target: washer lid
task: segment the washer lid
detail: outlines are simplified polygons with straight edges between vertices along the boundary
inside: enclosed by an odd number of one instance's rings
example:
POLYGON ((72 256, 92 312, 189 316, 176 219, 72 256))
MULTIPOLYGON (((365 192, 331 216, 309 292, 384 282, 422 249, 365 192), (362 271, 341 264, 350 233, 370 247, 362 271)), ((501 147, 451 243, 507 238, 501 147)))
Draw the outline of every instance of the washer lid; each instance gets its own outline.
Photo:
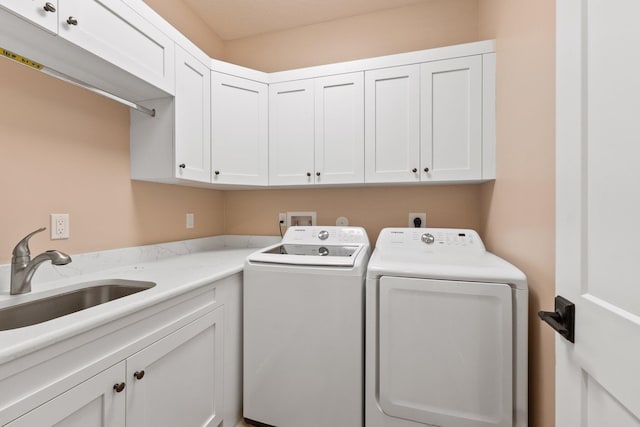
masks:
POLYGON ((272 246, 254 253, 249 256, 248 261, 254 263, 284 264, 295 265, 328 266, 334 266, 353 267, 359 254, 362 252, 365 245, 319 245, 287 244, 285 243, 272 246))

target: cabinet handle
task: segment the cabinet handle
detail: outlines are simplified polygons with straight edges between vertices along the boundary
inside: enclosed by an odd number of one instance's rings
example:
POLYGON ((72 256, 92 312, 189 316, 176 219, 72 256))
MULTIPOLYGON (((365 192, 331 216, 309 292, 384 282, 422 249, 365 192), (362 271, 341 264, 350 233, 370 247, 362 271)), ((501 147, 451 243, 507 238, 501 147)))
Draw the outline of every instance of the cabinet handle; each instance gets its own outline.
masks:
POLYGON ((307 177, 311 177, 311 173, 309 172, 307 172, 306 175, 307 177))
POLYGON ((220 173, 220 171, 214 171, 215 176, 216 175, 219 175, 220 173))
POLYGON ((425 167, 424 170, 425 173, 428 173, 430 169, 427 167, 425 167))
POLYGON ((50 2, 46 2, 43 8, 44 8, 45 11, 53 13, 57 11, 56 10, 55 6, 51 3, 50 2))
POLYGON ((143 370, 139 371, 136 371, 133 375, 135 379, 140 380, 144 377, 145 373, 145 371, 143 370))
POLYGON ((125 388, 125 384, 126 385, 123 381, 122 383, 116 383, 113 387, 114 390, 118 393, 122 392, 125 388))
POLYGON ((417 171, 417 168, 413 168, 412 171, 414 173, 418 172, 417 171))
POLYGON ((186 167, 185 163, 181 163, 180 165, 179 163, 179 168, 184 169, 186 167))
POLYGON ((316 172, 316 176, 320 177, 321 175, 321 173, 320 172, 316 172))
POLYGON ((77 26, 78 24, 78 23, 77 19, 71 16, 65 21, 70 25, 77 26))

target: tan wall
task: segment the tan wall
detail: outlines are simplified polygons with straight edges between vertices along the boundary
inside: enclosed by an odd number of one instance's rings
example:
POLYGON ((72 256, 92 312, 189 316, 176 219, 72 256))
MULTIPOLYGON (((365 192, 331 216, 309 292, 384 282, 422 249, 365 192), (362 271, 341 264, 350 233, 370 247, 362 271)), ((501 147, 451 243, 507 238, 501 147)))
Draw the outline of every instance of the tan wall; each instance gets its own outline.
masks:
POLYGON ((268 72, 371 57, 463 43, 477 40, 477 10, 478 0, 434 0, 414 5, 288 30, 239 39, 225 42, 224 60, 268 72))
POLYGON ((32 253, 53 248, 76 253, 221 234, 223 230, 222 192, 130 181, 129 138, 129 109, 115 102, 62 82, 4 59, 0 59, 0 186, 1 190, 0 220, 0 263, 9 263, 13 247, 24 234, 43 226, 49 227, 49 213, 70 213, 71 239, 50 241, 48 234, 32 238, 32 253), (196 228, 185 230, 185 212, 194 212, 196 228))
POLYGON ((527 275, 530 287, 529 322, 530 366, 530 427, 552 427, 554 423, 554 378, 555 366, 554 337, 551 329, 542 325, 536 314, 540 309, 549 309, 553 305, 555 266, 555 201, 555 4, 554 0, 529 1, 517 0, 481 0, 479 10, 480 36, 497 39, 497 180, 493 183, 485 184, 482 189, 482 217, 484 239, 489 249, 520 267, 527 275))
POLYGON ((145 2, 168 22, 176 28, 190 40, 211 57, 221 59, 223 55, 224 47, 224 43, 199 16, 187 5, 181 0, 145 0, 145 2))
POLYGON ((232 191, 224 193, 225 217, 225 232, 229 234, 248 234, 271 235, 278 233, 278 213, 290 211, 316 211, 318 225, 334 225, 338 216, 347 216, 351 225, 364 226, 373 245, 382 227, 392 226, 403 227, 407 225, 409 212, 427 212, 427 225, 435 227, 450 227, 478 229, 480 225, 480 218, 478 214, 480 208, 479 185, 461 185, 459 186, 438 186, 326 189, 272 190, 264 191, 232 191))

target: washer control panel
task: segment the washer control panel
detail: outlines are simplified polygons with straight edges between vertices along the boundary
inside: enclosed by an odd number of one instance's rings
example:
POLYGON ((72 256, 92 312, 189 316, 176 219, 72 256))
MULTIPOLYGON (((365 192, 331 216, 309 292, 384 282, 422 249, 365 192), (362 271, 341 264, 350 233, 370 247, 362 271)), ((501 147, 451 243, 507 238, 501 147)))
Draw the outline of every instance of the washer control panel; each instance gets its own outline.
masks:
POLYGON ((360 227, 321 226, 307 226, 305 227, 289 227, 283 238, 283 243, 296 244, 338 244, 342 243, 363 244, 368 244, 368 238, 364 229, 360 227))
POLYGON ((485 251, 484 244, 475 230, 465 229, 423 228, 386 228, 381 231, 377 241, 376 246, 381 248, 392 247, 396 248, 401 247, 408 249, 412 248, 421 249, 429 249, 435 251, 446 251, 466 248, 485 251))

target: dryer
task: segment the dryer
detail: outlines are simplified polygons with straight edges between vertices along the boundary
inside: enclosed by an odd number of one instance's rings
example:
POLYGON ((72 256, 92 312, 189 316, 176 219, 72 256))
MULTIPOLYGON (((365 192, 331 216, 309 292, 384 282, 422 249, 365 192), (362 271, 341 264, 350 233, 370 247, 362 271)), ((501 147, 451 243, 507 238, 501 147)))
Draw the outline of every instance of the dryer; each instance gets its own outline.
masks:
POLYGON ((409 427, 430 426, 453 427, 527 427, 527 333, 528 291, 525 275, 513 265, 486 251, 483 242, 475 231, 466 229, 406 228, 386 228, 381 231, 369 263, 366 282, 365 423, 366 427, 409 427))
POLYGON ((370 253, 368 237, 364 229, 359 227, 318 226, 314 227, 292 227, 288 229, 281 243, 257 252, 248 257, 244 270, 244 382, 243 415, 248 423, 259 426, 296 427, 362 427, 364 400, 364 289, 366 268, 370 253))

